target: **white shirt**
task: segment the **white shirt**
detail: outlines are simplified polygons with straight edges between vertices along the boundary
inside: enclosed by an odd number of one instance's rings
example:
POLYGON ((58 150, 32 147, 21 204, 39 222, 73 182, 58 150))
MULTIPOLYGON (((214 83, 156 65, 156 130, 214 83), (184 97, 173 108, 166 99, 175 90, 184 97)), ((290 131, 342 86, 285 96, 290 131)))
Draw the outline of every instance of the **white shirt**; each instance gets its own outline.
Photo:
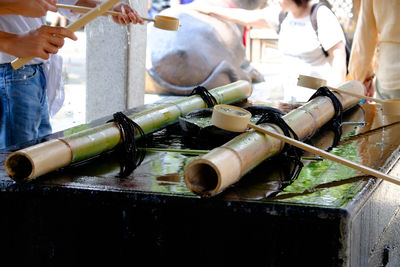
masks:
MULTIPOLYGON (((40 27, 46 23, 45 17, 38 18, 34 18, 26 17, 19 15, 5 15, 0 17, 0 30, 6 32, 16 34, 26 33, 32 30, 36 29, 40 27)), ((0 64, 9 63, 15 59, 15 57, 7 54, 0 52, 0 64)), ((59 12, 71 19, 75 19, 78 15, 72 13, 66 9, 59 9, 59 12)), ((60 3, 73 5, 79 0, 60 0, 60 3)), ((35 64, 44 62, 44 60, 39 58, 33 60, 28 64, 35 64)))
MULTIPOLYGON (((297 19, 289 12, 287 16, 282 23, 280 32, 278 45, 280 50, 283 54, 283 78, 284 82, 283 87, 296 87, 297 81, 299 74, 317 77, 327 80, 330 85, 331 66, 328 57, 325 56, 321 48, 321 44, 326 52, 327 51, 342 40, 345 44, 345 36, 338 20, 334 14, 325 6, 320 6, 317 11, 318 37, 312 26, 310 15, 306 17, 297 19)), ((305 97, 309 97, 310 93, 305 97)))
POLYGON ((310 16, 298 19, 294 18, 290 12, 282 23, 279 38, 279 50, 283 53, 285 65, 297 76, 301 74, 314 76, 328 80, 330 79, 331 68, 328 57, 324 55, 321 48, 321 43, 325 51, 327 51, 342 40, 345 44, 345 38, 341 27, 335 15, 325 6, 321 6, 317 11, 318 37, 312 26, 310 16))
MULTIPOLYGON (((62 58, 57 55, 50 55, 50 59, 46 61, 40 58, 36 58, 29 62, 29 64, 35 64, 44 63, 44 69, 46 77, 47 93, 50 115, 53 116, 57 113, 62 106, 64 99, 64 88, 61 80, 62 66, 62 58)), ((5 15, 0 17, 0 30, 5 32, 17 34, 25 33, 38 28, 45 24, 45 17, 37 18, 31 18, 18 15, 5 15)), ((9 63, 13 61, 15 57, 5 53, 0 53, 0 64, 9 63)), ((59 12, 71 19, 76 19, 79 15, 73 13, 66 9, 59 9, 59 12)), ((58 2, 73 5, 79 0, 61 0, 58 2)))

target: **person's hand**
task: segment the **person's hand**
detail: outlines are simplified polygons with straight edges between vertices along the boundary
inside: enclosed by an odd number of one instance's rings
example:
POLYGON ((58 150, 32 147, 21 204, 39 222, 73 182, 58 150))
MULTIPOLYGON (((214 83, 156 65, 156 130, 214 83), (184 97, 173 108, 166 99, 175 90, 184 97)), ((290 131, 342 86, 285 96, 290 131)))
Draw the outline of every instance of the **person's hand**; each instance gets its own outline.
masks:
POLYGON ((38 57, 46 60, 49 58, 49 54, 56 54, 60 48, 64 45, 64 39, 65 37, 69 38, 73 40, 78 40, 74 33, 65 28, 59 27, 52 27, 44 25, 39 28, 31 31, 25 34, 19 35, 15 35, 6 39, 9 43, 10 41, 9 50, 5 52, 14 56, 22 58, 27 57, 38 57))
POLYGON ((133 9, 128 5, 123 3, 121 3, 114 6, 113 11, 115 11, 123 13, 123 14, 117 16, 113 16, 113 19, 115 23, 122 25, 126 25, 131 23, 135 24, 138 23, 143 24, 144 20, 140 17, 137 11, 133 9))
POLYGON ((366 88, 366 96, 371 97, 373 97, 375 93, 375 88, 374 84, 373 79, 375 76, 376 75, 372 72, 368 72, 367 75, 367 76, 363 83, 366 88))
POLYGON ((9 5, 8 9, 10 12, 10 14, 21 15, 27 17, 40 17, 45 16, 47 11, 50 11, 57 12, 57 6, 56 8, 57 0, 11 0, 13 1, 9 1, 9 5))

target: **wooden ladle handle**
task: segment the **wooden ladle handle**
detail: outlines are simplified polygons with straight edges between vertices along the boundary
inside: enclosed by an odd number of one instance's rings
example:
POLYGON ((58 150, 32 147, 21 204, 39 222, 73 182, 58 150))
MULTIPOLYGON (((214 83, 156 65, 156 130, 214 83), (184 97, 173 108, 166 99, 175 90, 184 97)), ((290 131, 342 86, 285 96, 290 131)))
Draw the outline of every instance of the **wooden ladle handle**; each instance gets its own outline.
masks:
MULTIPOLYGON (((93 8, 82 6, 73 5, 61 4, 56 4, 56 6, 57 8, 74 10, 77 11, 85 13, 91 11, 92 9, 93 8)), ((124 13, 109 10, 104 13, 104 14, 108 15, 117 16, 124 13)), ((140 18, 146 21, 152 21, 154 22, 156 20, 152 19, 143 17, 140 18)))
MULTIPOLYGON (((156 15, 154 19, 150 18, 142 17, 140 17, 142 20, 154 22, 154 27, 159 28, 164 30, 168 30, 175 31, 179 29, 179 19, 172 17, 160 15, 156 15)), ((58 8, 62 8, 74 10, 82 12, 89 12, 92 8, 80 6, 73 5, 57 4, 56 5, 58 8)), ((122 14, 124 13, 113 11, 108 11, 103 14, 117 16, 122 14)))
POLYGON ((362 99, 364 99, 372 101, 379 103, 384 103, 385 100, 375 98, 362 95, 361 95, 354 93, 343 90, 342 90, 328 86, 325 86, 329 89, 333 91, 339 92, 345 94, 362 99))
POLYGON ((297 85, 300 86, 316 90, 323 86, 324 86, 333 91, 339 92, 345 94, 362 99, 364 99, 372 101, 379 103, 383 103, 385 101, 380 99, 379 99, 351 92, 331 87, 326 85, 326 80, 320 79, 315 77, 304 75, 299 75, 298 81, 297 85))
POLYGON ((325 151, 289 137, 265 129, 253 124, 248 124, 249 127, 257 131, 264 133, 280 140, 287 143, 302 149, 308 152, 310 152, 339 163, 375 177, 377 177, 395 184, 400 185, 400 179, 396 177, 389 175, 383 173, 368 167, 353 162, 325 151))

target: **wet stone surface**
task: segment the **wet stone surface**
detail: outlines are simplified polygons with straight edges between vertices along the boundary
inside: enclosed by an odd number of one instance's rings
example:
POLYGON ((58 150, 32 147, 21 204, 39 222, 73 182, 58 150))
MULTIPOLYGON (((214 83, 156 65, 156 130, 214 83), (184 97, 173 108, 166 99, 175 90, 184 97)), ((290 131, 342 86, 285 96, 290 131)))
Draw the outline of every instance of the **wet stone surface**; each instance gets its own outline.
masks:
MULTIPOLYGON (((183 175, 186 166, 198 156, 175 152, 147 152, 143 162, 127 177, 119 177, 121 165, 117 153, 112 151, 86 161, 63 168, 23 184, 16 183, 7 176, 4 167, 5 157, 18 146, 0 152, 0 197, 6 219, 0 226, 16 230, 25 229, 15 236, 8 234, 4 240, 23 239, 22 250, 35 246, 38 255, 48 256, 51 251, 58 251, 52 256, 55 262, 64 261, 72 264, 85 257, 74 250, 75 257, 65 261, 68 244, 81 239, 98 249, 103 240, 119 242, 114 248, 106 246, 99 250, 119 251, 123 258, 128 257, 130 248, 134 248, 138 254, 145 250, 151 250, 157 255, 167 255, 166 259, 171 260, 171 253, 178 248, 183 254, 181 259, 190 260, 189 250, 195 249, 205 256, 196 266, 207 265, 214 257, 223 267, 226 262, 246 262, 245 257, 227 259, 216 252, 222 248, 227 255, 261 253, 268 255, 261 259, 254 257, 249 262, 283 266, 295 261, 312 265, 305 254, 314 251, 319 263, 325 263, 331 266, 345 265, 350 262, 359 263, 359 258, 369 254, 371 248, 383 230, 377 226, 377 237, 365 242, 366 249, 352 254, 351 236, 356 232, 351 223, 359 219, 357 214, 362 214, 364 204, 372 200, 371 194, 379 189, 379 181, 350 168, 328 160, 307 160, 298 178, 289 182, 286 172, 289 166, 285 159, 277 157, 264 162, 243 177, 241 181, 215 197, 203 199, 189 191, 184 182, 183 175), (85 226, 81 229, 76 222, 77 215, 85 226), (100 238, 95 231, 103 231, 105 239, 100 238), (207 248, 205 244, 212 242, 213 238, 219 239, 207 248), (67 223, 72 228, 61 230, 57 226, 67 227, 67 223), (314 246, 324 243, 323 249, 314 246), (238 245, 233 248, 229 240, 238 245), (145 241, 143 247, 138 244, 145 241), (248 241, 253 243, 247 247, 248 241)), ((369 113, 367 108, 357 107, 346 113, 346 121, 367 121, 367 127, 345 125, 341 143, 331 152, 337 155, 384 172, 390 171, 397 162, 400 139, 400 124, 369 113)), ((148 136, 147 147, 155 148, 209 150, 224 143, 223 138, 200 137, 185 133, 177 123, 148 136)), ((332 140, 330 132, 320 132, 311 142, 325 148, 330 146, 332 140)), ((55 138, 98 125, 110 119, 106 118, 87 125, 83 125, 53 135, 47 138, 55 138)), ((371 216, 370 220, 386 220, 380 223, 385 226, 397 206, 393 204, 384 219, 371 216)), ((38 263, 49 262, 32 254, 27 258, 38 263)), ((126 114, 140 111, 132 110, 126 114)))
MULTIPOLYGON (((338 208, 344 207, 368 180, 361 172, 329 160, 312 160, 304 161, 305 165, 297 179, 293 181, 288 181, 289 177, 285 177, 285 170, 290 167, 288 160, 280 157, 267 160, 247 174, 240 182, 221 194, 218 198, 229 200, 269 202, 285 202, 318 205, 338 208)), ((117 152, 111 151, 95 158, 73 164, 43 176, 28 183, 37 188, 44 186, 49 187, 115 191, 126 192, 158 193, 196 197, 187 188, 183 179, 183 173, 187 165, 198 156, 187 153, 162 151, 158 152, 147 152, 143 162, 129 176, 121 178, 119 174, 121 166, 117 152)), ((400 143, 399 124, 393 124, 362 135, 363 127, 350 125, 344 126, 347 134, 343 136, 341 144, 330 152, 334 154, 372 168, 385 170, 392 166, 384 166, 392 157, 394 161, 397 155, 393 155, 400 143)), ((179 125, 175 124, 146 137, 146 146, 142 140, 137 145, 142 147, 170 149, 210 150, 228 141, 233 136, 224 136, 217 132, 208 133, 204 136, 195 135, 191 132, 184 132, 179 125)), ((6 174, 4 168, 4 161, 9 152, 3 150, 1 157, 0 178, 3 184, 15 187, 25 187, 13 182, 6 174)), ((109 119, 95 121, 90 125, 83 125, 52 135, 48 139, 71 134, 94 126, 109 119)), ((324 143, 328 144, 332 142, 329 133, 321 133, 315 138, 326 139, 324 143)), ((351 111, 353 119, 364 119, 360 116, 361 110, 351 111)), ((3 190, 7 190, 8 186, 4 186, 3 190)), ((31 142, 22 146, 33 144, 31 142)), ((17 150, 17 146, 12 149, 17 150)))

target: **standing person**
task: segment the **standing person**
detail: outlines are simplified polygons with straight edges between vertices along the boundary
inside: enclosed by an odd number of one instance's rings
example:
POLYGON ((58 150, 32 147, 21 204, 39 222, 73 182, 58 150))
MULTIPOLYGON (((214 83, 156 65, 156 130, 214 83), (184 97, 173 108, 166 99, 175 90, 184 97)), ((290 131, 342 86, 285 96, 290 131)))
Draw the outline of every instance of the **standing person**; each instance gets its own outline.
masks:
MULTIPOLYGON (((64 43, 64 36, 76 40, 76 36, 65 28, 45 26, 45 16, 37 18, 31 18, 18 15, 5 15, 0 17, 0 144, 0 148, 27 141, 51 134, 51 127, 49 117, 49 110, 47 98, 48 93, 59 90, 62 71, 62 62, 61 57, 55 55, 64 43), (19 70, 14 70, 10 63, 17 57, 32 57, 37 57, 19 70)), ((123 26, 130 23, 143 23, 136 11, 125 4, 119 4, 112 8, 116 11, 122 11, 122 6, 126 13, 112 19, 123 26)), ((96 7, 96 2, 87 0, 64 0, 63 3, 81 5, 92 7, 96 7)), ((59 10, 65 15, 74 20, 74 14, 67 10, 59 10)))
POLYGON ((375 89, 377 97, 383 99, 389 99, 400 98, 400 15, 400 1, 396 0, 377 1, 369 0, 362 0, 352 48, 349 66, 349 73, 352 79, 358 80, 365 83, 367 89, 366 96, 374 96, 375 89), (376 75, 374 84, 371 79, 374 75, 374 70, 376 75), (376 69, 374 69, 374 56, 376 56, 376 69))
POLYGON ((327 7, 322 5, 315 11, 318 28, 318 33, 314 30, 311 19, 311 13, 314 3, 309 0, 279 0, 280 9, 275 10, 270 7, 256 10, 248 10, 237 8, 225 8, 213 6, 206 6, 199 2, 192 4, 193 8, 201 12, 209 14, 216 15, 239 24, 250 26, 257 28, 272 28, 278 31, 279 27, 278 47, 283 55, 282 77, 285 100, 297 101, 300 99, 307 99, 314 92, 311 90, 302 90, 297 86, 297 79, 300 74, 313 76, 327 80, 329 85, 334 86, 338 86, 346 80, 347 67, 346 66, 346 52, 345 47, 346 39, 341 26, 338 20, 331 10, 327 7), (279 19, 280 11, 288 13, 280 24, 279 19))

